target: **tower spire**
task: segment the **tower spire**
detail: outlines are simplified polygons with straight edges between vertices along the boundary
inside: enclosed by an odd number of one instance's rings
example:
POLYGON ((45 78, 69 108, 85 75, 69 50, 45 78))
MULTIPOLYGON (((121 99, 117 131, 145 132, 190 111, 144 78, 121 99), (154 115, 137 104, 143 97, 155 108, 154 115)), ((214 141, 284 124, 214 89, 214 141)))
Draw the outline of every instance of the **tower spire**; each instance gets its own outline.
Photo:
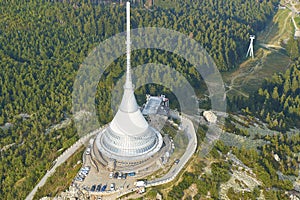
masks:
POLYGON ((131 62, 130 58, 131 48, 130 31, 130 1, 126 2, 126 56, 127 54, 126 60, 127 58, 126 63, 127 63, 126 78, 125 88, 133 88, 131 74, 131 62))
POLYGON ((138 110, 139 108, 136 101, 134 94, 134 87, 132 83, 131 70, 131 61, 130 57, 131 49, 130 28, 130 2, 127 2, 126 5, 126 54, 127 58, 126 63, 126 81, 124 87, 124 92, 121 103, 119 109, 123 111, 124 112, 134 112, 138 110))

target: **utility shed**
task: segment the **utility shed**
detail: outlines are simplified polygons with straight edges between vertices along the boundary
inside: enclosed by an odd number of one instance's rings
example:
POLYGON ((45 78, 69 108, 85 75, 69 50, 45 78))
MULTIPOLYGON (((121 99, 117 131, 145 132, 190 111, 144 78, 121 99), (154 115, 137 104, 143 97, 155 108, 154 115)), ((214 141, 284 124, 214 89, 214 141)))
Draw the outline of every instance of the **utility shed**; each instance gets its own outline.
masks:
POLYGON ((217 116, 211 111, 204 111, 203 114, 204 118, 210 123, 216 123, 217 121, 217 116))

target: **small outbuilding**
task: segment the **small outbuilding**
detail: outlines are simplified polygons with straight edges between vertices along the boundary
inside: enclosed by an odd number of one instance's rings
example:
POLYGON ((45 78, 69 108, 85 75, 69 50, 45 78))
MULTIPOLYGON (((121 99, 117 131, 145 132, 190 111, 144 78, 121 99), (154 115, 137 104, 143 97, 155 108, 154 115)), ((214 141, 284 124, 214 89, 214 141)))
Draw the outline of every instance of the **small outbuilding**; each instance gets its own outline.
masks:
POLYGON ((204 111, 203 114, 204 118, 210 123, 216 123, 217 121, 217 116, 211 111, 204 111))

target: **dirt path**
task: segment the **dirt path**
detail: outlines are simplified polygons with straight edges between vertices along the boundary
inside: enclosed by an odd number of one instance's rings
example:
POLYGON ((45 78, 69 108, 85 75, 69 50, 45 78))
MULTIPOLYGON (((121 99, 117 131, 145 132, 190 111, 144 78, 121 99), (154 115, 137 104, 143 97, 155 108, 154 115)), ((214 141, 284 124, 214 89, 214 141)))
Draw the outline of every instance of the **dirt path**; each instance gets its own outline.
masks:
POLYGON ((263 54, 261 58, 257 59, 254 61, 247 61, 241 65, 240 66, 240 67, 232 77, 230 83, 227 87, 228 87, 228 90, 226 90, 226 94, 231 91, 234 90, 240 94, 245 97, 249 97, 249 95, 243 92, 238 89, 237 88, 241 86, 241 85, 237 86, 236 84, 235 86, 235 80, 239 78, 245 77, 242 82, 242 86, 243 85, 247 83, 245 82, 249 80, 248 79, 247 77, 259 70, 260 70, 265 59, 268 54, 268 53, 263 52, 263 54), (247 68, 251 63, 249 62, 254 62, 256 63, 254 66, 247 68))
MULTIPOLYGON (((270 40, 271 41, 267 43, 275 44, 276 45, 275 41, 278 41, 286 31, 287 24, 289 19, 291 18, 292 14, 292 12, 290 12, 286 18, 284 22, 283 28, 281 29, 279 34, 270 40)), ((281 15, 283 14, 285 13, 281 13, 281 15)))
MULTIPOLYGON (((281 16, 281 15, 285 14, 283 12, 281 13, 277 16, 275 16, 273 20, 275 22, 273 22, 271 27, 267 27, 266 30, 268 30, 267 34, 265 36, 262 41, 262 43, 268 43, 268 41, 267 41, 274 27, 274 26, 281 16)), ((287 16, 286 20, 286 22, 288 18, 287 16)), ((286 23, 285 24, 286 26, 286 23)))
POLYGON ((292 17, 293 25, 294 23, 295 30, 298 30, 298 27, 294 19, 294 17, 292 17))

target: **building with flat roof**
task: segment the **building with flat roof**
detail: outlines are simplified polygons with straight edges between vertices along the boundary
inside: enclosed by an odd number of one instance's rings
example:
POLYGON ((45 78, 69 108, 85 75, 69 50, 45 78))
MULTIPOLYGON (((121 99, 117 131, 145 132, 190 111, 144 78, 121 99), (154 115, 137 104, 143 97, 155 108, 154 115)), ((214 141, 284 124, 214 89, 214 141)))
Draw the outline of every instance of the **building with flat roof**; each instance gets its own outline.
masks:
POLYGON ((153 96, 147 95, 147 101, 142 110, 142 114, 145 116, 158 114, 162 115, 166 115, 167 116, 169 112, 169 99, 164 96, 166 95, 157 96, 153 96))

